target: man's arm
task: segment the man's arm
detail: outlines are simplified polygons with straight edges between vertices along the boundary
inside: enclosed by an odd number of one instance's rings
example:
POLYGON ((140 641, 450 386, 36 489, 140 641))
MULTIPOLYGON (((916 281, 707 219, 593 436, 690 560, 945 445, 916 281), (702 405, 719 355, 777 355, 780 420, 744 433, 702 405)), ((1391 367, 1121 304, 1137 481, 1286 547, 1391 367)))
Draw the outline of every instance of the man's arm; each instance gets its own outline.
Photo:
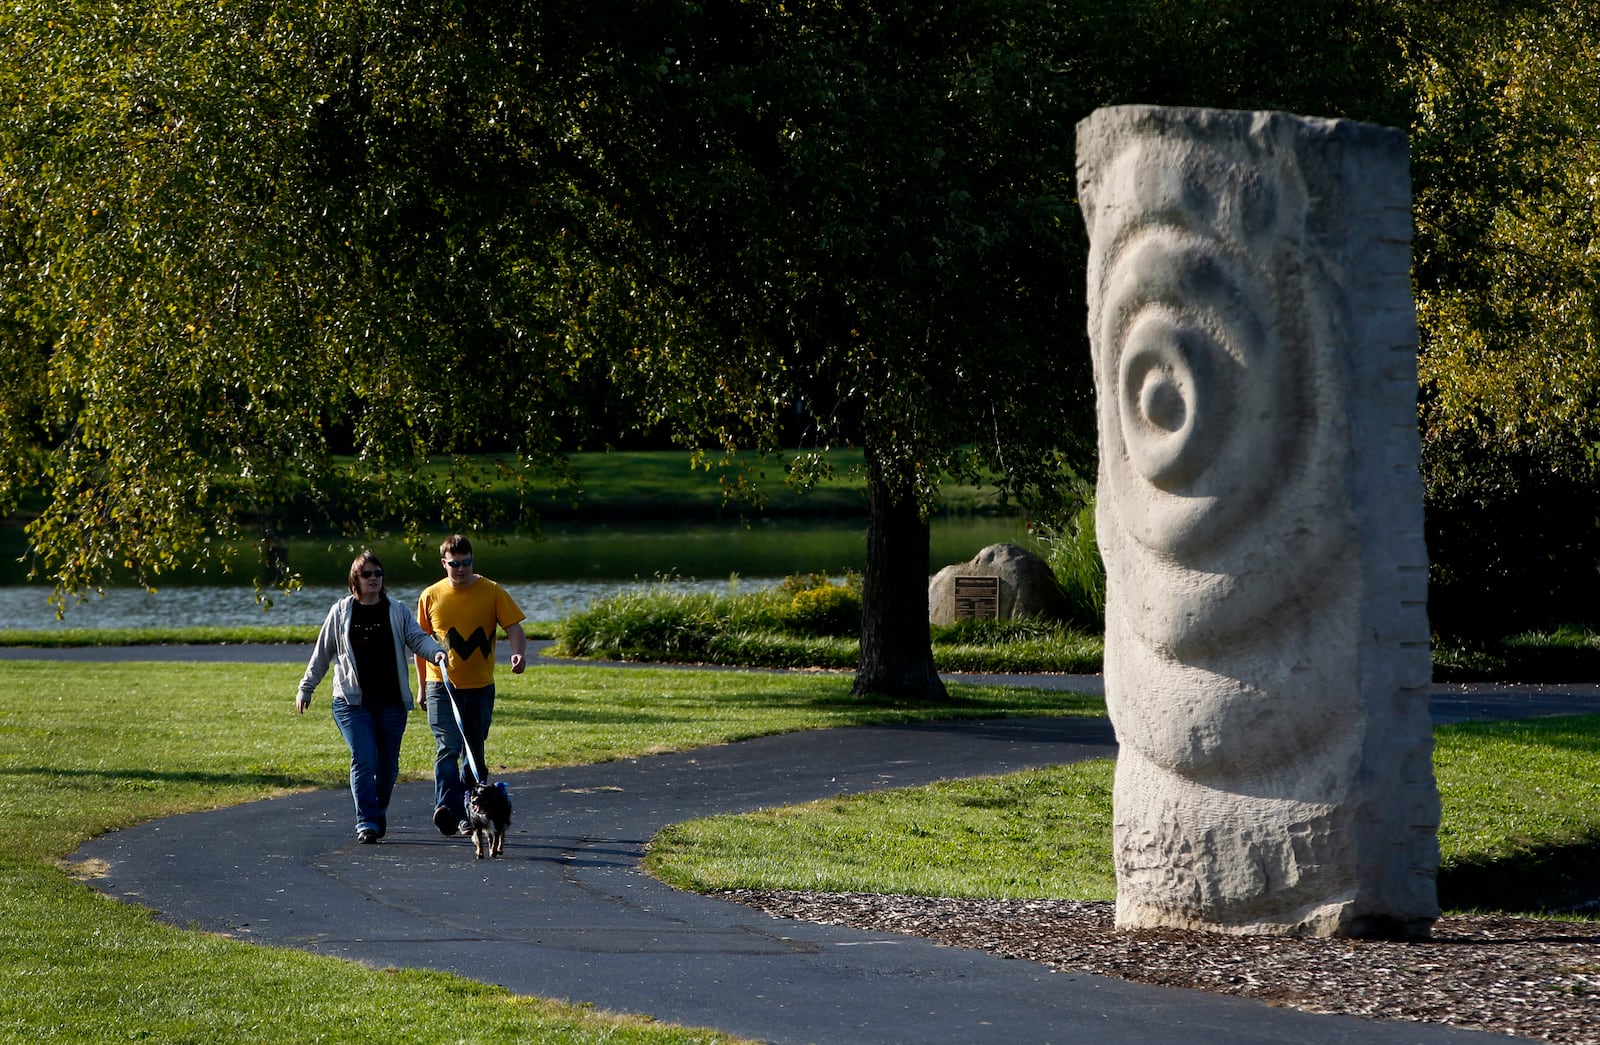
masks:
POLYGON ((511 670, 513 674, 520 674, 526 669, 526 637, 522 624, 519 622, 505 627, 506 634, 512 650, 510 661, 511 670))

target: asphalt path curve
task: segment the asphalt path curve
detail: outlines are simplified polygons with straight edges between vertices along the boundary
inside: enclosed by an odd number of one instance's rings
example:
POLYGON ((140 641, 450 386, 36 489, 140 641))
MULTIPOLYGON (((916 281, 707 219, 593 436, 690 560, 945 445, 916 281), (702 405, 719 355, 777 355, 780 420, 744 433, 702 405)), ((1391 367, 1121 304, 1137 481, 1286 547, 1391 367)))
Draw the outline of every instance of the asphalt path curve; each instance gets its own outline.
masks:
MULTIPOLYGON (((761 738, 680 753, 505 776, 517 809, 503 859, 477 861, 467 839, 441 837, 431 824, 431 784, 401 784, 391 807, 389 834, 379 845, 355 845, 347 790, 318 791, 160 820, 91 840, 71 858, 95 869, 91 884, 106 895, 149 907, 171 924, 367 963, 448 971, 530 995, 559 998, 775 1042, 900 1043, 1128 1042, 1245 1043, 1443 1042, 1487 1039, 1484 1034, 1449 1028, 1304 1013, 1243 999, 1074 974, 911 938, 772 918, 736 904, 668 888, 639 870, 647 841, 666 824, 717 813, 746 811, 826 797, 1115 755, 1115 741, 1104 719, 1042 718, 841 729, 761 738)), ((1480 687, 1437 687, 1433 705, 1437 721, 1600 711, 1600 687, 1480 687)), ((1098 692, 1098 676, 950 676, 1098 692)), ((220 659, 304 660, 306 649, 229 647, 220 659)), ((148 648, 80 654, 75 659, 150 659, 148 648)), ((172 660, 197 659, 187 647, 172 647, 172 660)))

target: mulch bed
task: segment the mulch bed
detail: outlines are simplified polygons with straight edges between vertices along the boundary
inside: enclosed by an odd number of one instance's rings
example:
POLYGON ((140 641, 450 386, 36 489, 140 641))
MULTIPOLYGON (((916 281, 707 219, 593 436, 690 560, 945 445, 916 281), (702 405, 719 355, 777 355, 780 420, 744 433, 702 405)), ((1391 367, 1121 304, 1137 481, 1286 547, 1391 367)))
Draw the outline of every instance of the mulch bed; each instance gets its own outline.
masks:
POLYGON ((1428 942, 1407 942, 1232 936, 1180 930, 1115 931, 1111 903, 1027 900, 971 900, 900 896, 737 890, 717 894, 774 916, 918 936, 942 943, 1045 964, 1058 971, 1095 974, 1133 981, 1237 995, 1312 1012, 1445 1024, 1552 1042, 1600 1044, 1600 923, 1472 915, 1440 918, 1428 942))

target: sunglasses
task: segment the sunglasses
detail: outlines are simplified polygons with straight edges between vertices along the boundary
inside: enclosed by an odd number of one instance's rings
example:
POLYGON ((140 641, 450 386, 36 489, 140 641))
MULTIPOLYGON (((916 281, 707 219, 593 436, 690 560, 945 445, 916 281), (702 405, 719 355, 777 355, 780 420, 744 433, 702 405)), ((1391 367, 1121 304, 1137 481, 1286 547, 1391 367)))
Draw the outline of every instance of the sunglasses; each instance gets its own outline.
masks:
POLYGON ((471 567, 473 563, 473 558, 467 558, 459 561, 443 560, 445 566, 454 569, 466 569, 471 567))
POLYGON ((360 577, 370 579, 373 578, 382 578, 385 572, 381 569, 372 569, 370 570, 360 570, 360 577))

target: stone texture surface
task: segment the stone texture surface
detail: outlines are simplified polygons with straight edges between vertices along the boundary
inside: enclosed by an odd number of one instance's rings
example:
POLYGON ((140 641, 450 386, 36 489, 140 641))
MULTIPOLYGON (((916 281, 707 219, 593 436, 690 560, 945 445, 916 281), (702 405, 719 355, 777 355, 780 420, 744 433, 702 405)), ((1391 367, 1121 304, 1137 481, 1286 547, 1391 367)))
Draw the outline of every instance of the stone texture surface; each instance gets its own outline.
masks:
POLYGON ((1430 671, 1416 407, 1415 322, 1409 283, 1410 193, 1405 136, 1396 130, 1280 114, 1127 106, 1099 110, 1078 126, 1078 187, 1091 242, 1088 295, 1100 429, 1097 531, 1108 574, 1105 670, 1108 706, 1119 737, 1115 827, 1119 926, 1197 928, 1239 933, 1420 936, 1436 916, 1438 798, 1432 775, 1427 693, 1430 671))
POLYGON ((1068 611, 1066 601, 1047 562, 1040 556, 1017 545, 1005 543, 987 546, 967 562, 943 567, 930 581, 928 591, 929 619, 930 624, 949 624, 955 620, 954 580, 958 577, 979 576, 1000 578, 998 619, 1005 620, 1027 617, 1064 618, 1068 611))

